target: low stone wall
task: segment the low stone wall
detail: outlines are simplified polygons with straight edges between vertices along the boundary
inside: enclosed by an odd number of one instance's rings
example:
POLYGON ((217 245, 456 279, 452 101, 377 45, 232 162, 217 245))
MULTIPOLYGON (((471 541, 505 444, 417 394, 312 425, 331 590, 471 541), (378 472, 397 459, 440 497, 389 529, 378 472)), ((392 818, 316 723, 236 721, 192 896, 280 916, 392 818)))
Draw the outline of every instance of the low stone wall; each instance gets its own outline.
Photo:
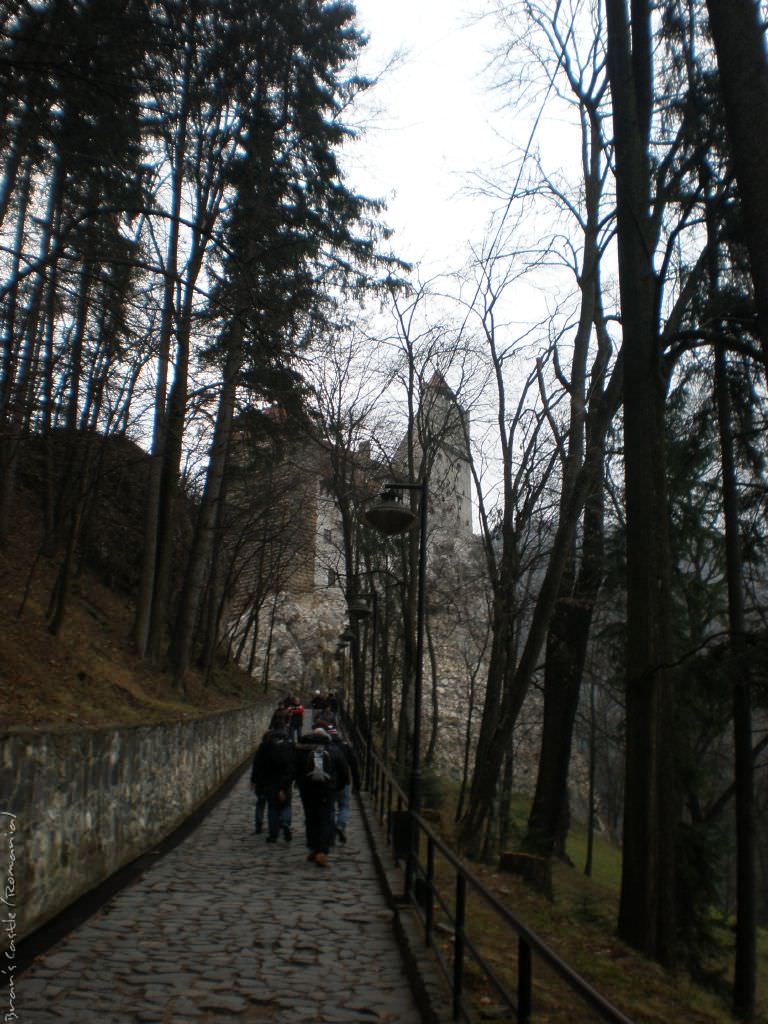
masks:
POLYGON ((18 941, 171 833, 197 807, 255 750, 271 713, 269 708, 254 707, 205 717, 150 726, 113 728, 83 732, 10 733, 0 736, 0 947, 7 950, 12 941, 18 941))

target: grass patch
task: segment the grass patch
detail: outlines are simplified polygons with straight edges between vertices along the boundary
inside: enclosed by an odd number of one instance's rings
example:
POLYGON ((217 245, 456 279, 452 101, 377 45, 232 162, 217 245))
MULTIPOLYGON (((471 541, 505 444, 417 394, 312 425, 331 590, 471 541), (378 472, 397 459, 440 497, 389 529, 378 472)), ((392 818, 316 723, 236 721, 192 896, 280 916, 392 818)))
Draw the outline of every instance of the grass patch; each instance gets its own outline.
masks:
MULTIPOLYGON (((718 991, 697 983, 686 972, 669 973, 621 942, 615 935, 620 890, 621 851, 603 836, 595 836, 592 878, 583 875, 586 850, 585 828, 574 825, 566 848, 574 867, 562 862, 553 863, 553 897, 552 902, 516 876, 498 871, 495 866, 467 863, 469 869, 509 912, 635 1024, 734 1024, 728 1001, 733 955, 733 933, 729 927, 718 929, 722 947, 712 975, 720 978, 718 991)), ((491 906, 471 891, 467 898, 467 935, 513 994, 517 986, 517 934, 491 906)), ((592 1024, 600 1019, 535 953, 533 960, 534 1021, 592 1024)), ((476 1018, 513 1022, 514 1016, 502 1014, 500 998, 475 964, 467 969, 466 996, 476 1018)), ((758 1012, 755 1024, 768 1024, 768 935, 761 930, 759 943, 758 1012)), ((450 915, 454 911, 455 876, 452 868, 437 854, 436 878, 450 915)), ((448 914, 436 908, 438 947, 451 964, 453 945, 448 914)), ((512 807, 515 832, 521 835, 527 820, 529 802, 517 794, 512 807)), ((441 817, 443 837, 453 846, 455 836, 449 798, 441 817)))
MULTIPOLYGON (((618 897, 621 885, 621 853, 618 847, 600 834, 594 836, 591 879, 594 883, 618 897)), ((566 847, 566 851, 576 870, 582 873, 587 858, 587 831, 583 825, 575 823, 569 832, 566 847)))

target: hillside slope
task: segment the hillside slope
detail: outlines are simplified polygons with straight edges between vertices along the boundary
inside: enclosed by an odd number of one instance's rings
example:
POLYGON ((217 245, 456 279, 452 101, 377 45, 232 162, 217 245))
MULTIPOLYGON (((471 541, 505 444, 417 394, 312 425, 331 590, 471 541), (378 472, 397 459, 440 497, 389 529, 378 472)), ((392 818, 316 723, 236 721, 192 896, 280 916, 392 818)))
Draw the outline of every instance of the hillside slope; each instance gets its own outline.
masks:
POLYGON ((73 582, 67 614, 59 637, 53 637, 47 629, 46 612, 59 564, 41 554, 41 531, 35 498, 29 491, 21 491, 15 511, 13 543, 0 551, 0 727, 37 729, 94 726, 123 723, 147 723, 230 708, 265 699, 248 676, 231 667, 217 669, 209 686, 204 685, 201 673, 191 673, 184 698, 174 689, 171 674, 136 657, 129 639, 134 613, 133 599, 125 592, 106 586, 92 571, 83 568, 73 582))

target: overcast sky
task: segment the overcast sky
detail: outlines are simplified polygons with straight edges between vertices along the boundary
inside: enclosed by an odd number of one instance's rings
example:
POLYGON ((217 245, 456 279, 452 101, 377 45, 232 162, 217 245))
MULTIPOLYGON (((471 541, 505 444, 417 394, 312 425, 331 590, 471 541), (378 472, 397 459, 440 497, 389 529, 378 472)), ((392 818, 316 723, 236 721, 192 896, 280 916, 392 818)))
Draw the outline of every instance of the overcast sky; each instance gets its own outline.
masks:
POLYGON ((471 14, 481 8, 485 0, 356 0, 359 24, 371 39, 365 53, 365 72, 374 75, 397 50, 404 54, 400 66, 388 73, 370 98, 375 109, 362 141, 355 145, 351 168, 354 184, 367 194, 385 198, 389 206, 388 223, 396 229, 395 251, 411 261, 423 261, 430 271, 447 261, 454 266, 468 236, 480 237, 488 209, 487 203, 460 195, 472 172, 500 160, 505 146, 495 130, 497 97, 488 92, 488 77, 483 74, 492 27, 489 22, 469 25, 471 14))

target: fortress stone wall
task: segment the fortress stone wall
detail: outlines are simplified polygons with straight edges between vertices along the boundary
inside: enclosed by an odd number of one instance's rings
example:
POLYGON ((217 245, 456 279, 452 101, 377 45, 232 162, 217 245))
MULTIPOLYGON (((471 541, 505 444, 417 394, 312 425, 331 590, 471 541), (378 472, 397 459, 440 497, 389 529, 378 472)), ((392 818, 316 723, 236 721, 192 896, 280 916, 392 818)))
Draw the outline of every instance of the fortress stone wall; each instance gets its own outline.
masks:
POLYGON ((24 937, 170 834, 253 753, 268 723, 271 707, 263 706, 151 726, 37 733, 11 732, 0 736, 0 791, 5 795, 0 823, 0 884, 6 897, 3 918, 12 915, 12 926, 2 929, 4 948, 24 937))

